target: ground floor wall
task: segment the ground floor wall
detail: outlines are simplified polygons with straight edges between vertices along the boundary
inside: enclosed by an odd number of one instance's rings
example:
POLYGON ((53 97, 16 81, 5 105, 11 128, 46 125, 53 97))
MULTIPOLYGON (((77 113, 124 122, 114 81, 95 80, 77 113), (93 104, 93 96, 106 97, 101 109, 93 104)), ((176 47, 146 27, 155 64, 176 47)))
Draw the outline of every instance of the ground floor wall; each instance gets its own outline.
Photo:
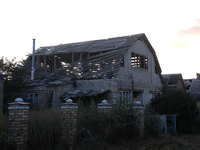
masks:
MULTIPOLYGON (((130 93, 130 98, 133 103, 135 102, 133 101, 140 101, 142 105, 145 105, 149 103, 151 98, 152 98, 159 92, 159 88, 162 86, 151 84, 147 84, 138 82, 134 82, 120 81, 119 83, 118 81, 119 92, 125 91, 129 91, 130 93)), ((117 98, 120 99, 120 97, 117 98)))
MULTIPOLYGON (((77 80, 76 83, 61 85, 49 85, 43 86, 27 87, 22 89, 21 92, 21 97, 27 102, 40 105, 42 107, 40 108, 55 107, 60 107, 60 103, 64 103, 64 99, 61 97, 64 95, 68 92, 72 92, 76 90, 101 90, 107 91, 104 93, 102 93, 95 96, 89 97, 88 98, 92 98, 93 99, 98 103, 105 99, 111 104, 117 104, 120 100, 122 91, 128 91, 130 95, 129 97, 130 101, 134 101, 135 99, 141 101, 141 104, 144 105, 150 102, 151 94, 153 94, 159 91, 158 89, 159 87, 155 85, 152 85, 137 83, 118 80, 100 79, 102 80, 77 80)), ((73 98, 73 97, 70 99, 77 100, 77 98, 73 98)), ((86 98, 79 98, 84 101, 86 98)))

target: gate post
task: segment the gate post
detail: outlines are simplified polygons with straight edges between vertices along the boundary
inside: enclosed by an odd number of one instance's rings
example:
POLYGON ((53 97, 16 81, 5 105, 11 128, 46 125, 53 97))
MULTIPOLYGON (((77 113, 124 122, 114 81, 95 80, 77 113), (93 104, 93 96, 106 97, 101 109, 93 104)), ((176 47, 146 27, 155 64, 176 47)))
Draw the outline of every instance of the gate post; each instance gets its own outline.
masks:
POLYGON ((99 105, 97 106, 98 110, 103 112, 109 115, 111 115, 111 111, 112 107, 109 103, 108 104, 106 100, 103 100, 102 103, 96 105, 99 105))
POLYGON ((9 119, 8 136, 8 141, 15 142, 16 150, 26 150, 27 148, 27 144, 28 126, 28 112, 29 108, 28 103, 23 102, 23 99, 21 98, 17 98, 14 103, 9 103, 10 107, 8 107, 9 113, 9 119))
POLYGON ((61 132, 61 137, 63 142, 67 144, 72 145, 76 142, 77 130, 77 110, 78 108, 77 103, 72 103, 74 102, 70 99, 69 99, 65 101, 67 102, 66 103, 62 103, 61 105, 62 115, 61 132))
POLYGON ((144 123, 145 119, 144 114, 145 107, 142 105, 136 105, 138 106, 133 106, 133 110, 134 116, 135 117, 137 126, 139 130, 139 134, 142 135, 144 134, 144 123))

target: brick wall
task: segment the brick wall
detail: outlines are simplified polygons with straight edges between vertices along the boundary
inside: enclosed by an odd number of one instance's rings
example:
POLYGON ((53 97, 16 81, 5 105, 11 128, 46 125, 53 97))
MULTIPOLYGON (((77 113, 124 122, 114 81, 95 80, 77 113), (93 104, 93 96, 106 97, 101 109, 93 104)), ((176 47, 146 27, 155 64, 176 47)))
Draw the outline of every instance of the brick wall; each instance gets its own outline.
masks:
POLYGON ((77 130, 77 111, 78 107, 76 103, 72 103, 72 100, 70 99, 69 98, 66 102, 61 104, 62 114, 61 132, 61 134, 62 142, 66 144, 72 145, 76 142, 77 130))
POLYGON ((24 103, 22 99, 21 98, 17 98, 14 103, 9 103, 10 107, 8 108, 9 110, 9 119, 8 136, 8 142, 9 142, 14 145, 14 147, 18 150, 26 150, 27 148, 27 144, 28 126, 28 112, 29 108, 28 104, 30 103, 24 103))

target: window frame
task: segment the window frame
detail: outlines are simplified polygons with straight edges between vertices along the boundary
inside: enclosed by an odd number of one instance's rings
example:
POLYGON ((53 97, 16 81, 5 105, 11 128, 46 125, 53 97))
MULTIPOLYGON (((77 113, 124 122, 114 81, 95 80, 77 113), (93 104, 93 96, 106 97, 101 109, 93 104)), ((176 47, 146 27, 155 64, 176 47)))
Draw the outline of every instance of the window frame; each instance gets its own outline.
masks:
POLYGON ((150 93, 150 100, 154 98, 159 94, 157 93, 150 93))
POLYGON ((133 101, 138 101, 135 99, 138 99, 137 97, 135 97, 136 92, 138 97, 139 94, 139 96, 139 100, 141 103, 142 105, 143 103, 143 91, 133 91, 133 101))
POLYGON ((39 105, 39 93, 32 93, 28 93, 28 101, 30 101, 32 99, 32 104, 35 105, 39 105), (32 94, 34 96, 31 98, 30 94, 31 95, 32 94), (36 101, 36 97, 35 99, 36 96, 37 94, 37 103, 36 101))
POLYGON ((130 102, 131 98, 131 92, 127 90, 120 90, 120 101, 119 105, 122 106, 126 106, 131 104, 131 100, 130 102), (125 94, 125 99, 124 97, 125 94))
POLYGON ((132 52, 131 53, 131 67, 136 68, 141 68, 149 70, 148 69, 148 56, 143 55, 132 52))

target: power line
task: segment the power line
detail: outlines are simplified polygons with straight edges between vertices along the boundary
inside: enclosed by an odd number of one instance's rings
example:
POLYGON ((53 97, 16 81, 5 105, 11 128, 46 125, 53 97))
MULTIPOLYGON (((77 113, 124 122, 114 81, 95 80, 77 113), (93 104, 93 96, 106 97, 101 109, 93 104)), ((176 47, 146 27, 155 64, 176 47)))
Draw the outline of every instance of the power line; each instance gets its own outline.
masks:
POLYGON ((196 54, 200 51, 200 49, 197 51, 184 61, 172 69, 170 70, 173 70, 179 67, 189 60, 190 59, 196 54))

